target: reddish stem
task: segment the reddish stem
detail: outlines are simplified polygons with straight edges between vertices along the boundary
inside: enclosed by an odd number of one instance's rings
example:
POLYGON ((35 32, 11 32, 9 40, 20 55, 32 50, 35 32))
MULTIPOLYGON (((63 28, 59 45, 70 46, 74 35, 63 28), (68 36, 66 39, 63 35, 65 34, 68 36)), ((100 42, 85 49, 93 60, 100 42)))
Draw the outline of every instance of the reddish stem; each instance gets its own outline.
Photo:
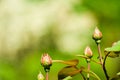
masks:
POLYGON ((100 44, 97 44, 98 49, 99 59, 101 63, 102 67, 103 65, 102 54, 101 53, 100 44))
POLYGON ((98 49, 99 59, 101 63, 102 68, 106 77, 106 80, 109 80, 109 75, 108 77, 107 71, 105 67, 106 57, 107 59, 108 54, 106 55, 104 61, 103 60, 100 47, 100 43, 97 44, 98 49))
POLYGON ((49 78, 48 73, 48 72, 46 72, 46 80, 48 80, 48 76, 49 78))

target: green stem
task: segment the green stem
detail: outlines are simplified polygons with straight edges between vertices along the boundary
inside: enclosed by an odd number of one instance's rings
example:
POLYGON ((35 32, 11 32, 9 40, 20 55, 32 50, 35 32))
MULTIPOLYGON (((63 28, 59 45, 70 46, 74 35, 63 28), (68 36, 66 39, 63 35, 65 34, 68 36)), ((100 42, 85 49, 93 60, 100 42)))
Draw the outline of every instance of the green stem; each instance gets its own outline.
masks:
POLYGON ((90 60, 98 64, 101 64, 101 62, 98 62, 92 59, 90 60))
MULTIPOLYGON (((88 71, 90 71, 90 61, 87 62, 88 66, 88 71)), ((88 74, 87 72, 87 80, 89 80, 90 76, 89 72, 88 74)))

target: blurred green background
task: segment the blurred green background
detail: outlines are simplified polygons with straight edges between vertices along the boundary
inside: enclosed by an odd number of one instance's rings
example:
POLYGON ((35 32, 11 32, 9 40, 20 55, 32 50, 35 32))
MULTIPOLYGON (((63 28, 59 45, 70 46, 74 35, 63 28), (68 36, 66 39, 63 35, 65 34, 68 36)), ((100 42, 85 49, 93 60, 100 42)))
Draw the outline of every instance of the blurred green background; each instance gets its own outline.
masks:
MULTIPOLYGON (((92 35, 95 27, 98 26, 101 31, 102 31, 103 35, 102 44, 101 42, 101 47, 103 55, 104 55, 104 48, 109 47, 110 47, 112 43, 117 41, 120 40, 120 1, 118 0, 0 0, 0 80, 37 80, 37 76, 40 70, 43 74, 45 74, 43 68, 40 63, 41 54, 44 53, 49 53, 50 56, 54 59, 64 59, 62 60, 79 59, 80 61, 78 67, 87 65, 84 59, 74 56, 79 54, 83 54, 84 50, 84 48, 88 45, 90 46, 94 54, 94 55, 93 59, 97 60, 97 50, 95 43, 92 39, 92 35)), ((120 57, 116 57, 118 58, 108 58, 106 64, 107 70, 109 75, 112 77, 116 75, 116 73, 120 71, 119 65, 120 63, 120 57)), ((61 68, 67 65, 65 65, 56 63, 52 65, 50 73, 50 80, 57 80, 57 74, 61 68)), ((94 63, 91 63, 91 70, 93 70, 99 77, 100 75, 101 80, 105 80, 105 78, 102 70, 100 66, 94 63)), ((73 80, 80 80, 81 75, 79 74, 75 76, 73 80)), ((94 80, 93 78, 90 80, 94 80)))

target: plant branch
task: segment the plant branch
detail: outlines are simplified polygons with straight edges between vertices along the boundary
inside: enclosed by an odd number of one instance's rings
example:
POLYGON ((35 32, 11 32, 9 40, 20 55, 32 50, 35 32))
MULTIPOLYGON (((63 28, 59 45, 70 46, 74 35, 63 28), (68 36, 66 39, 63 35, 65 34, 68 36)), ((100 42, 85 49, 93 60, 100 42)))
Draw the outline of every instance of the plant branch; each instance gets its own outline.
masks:
POLYGON ((46 74, 46 80, 48 80, 49 76, 47 71, 46 74))
POLYGON ((109 75, 108 77, 107 71, 105 65, 105 64, 107 57, 110 53, 107 53, 105 56, 103 64, 103 69, 107 80, 109 80, 109 75))
POLYGON ((99 59, 101 63, 102 68, 106 77, 106 80, 109 80, 109 75, 108 77, 107 71, 105 67, 105 65, 106 59, 109 54, 109 52, 105 57, 103 62, 103 60, 100 47, 100 43, 97 44, 98 49, 99 59))
POLYGON ((92 59, 90 60, 98 64, 101 64, 101 62, 98 62, 92 59))
MULTIPOLYGON (((75 55, 82 58, 89 59, 87 56, 81 55, 75 55)), ((92 59, 91 60, 91 61, 97 63, 97 64, 101 64, 101 62, 98 62, 92 59)))
POLYGON ((103 61, 101 51, 100 47, 100 43, 97 44, 97 45, 99 57, 99 59, 101 63, 101 65, 103 65, 103 61))
POLYGON ((83 79, 84 80, 86 80, 85 76, 81 73, 81 75, 83 79))
MULTIPOLYGON (((88 67, 88 71, 90 71, 90 61, 87 62, 88 67)), ((88 74, 87 72, 87 80, 89 80, 90 76, 89 72, 88 74)))

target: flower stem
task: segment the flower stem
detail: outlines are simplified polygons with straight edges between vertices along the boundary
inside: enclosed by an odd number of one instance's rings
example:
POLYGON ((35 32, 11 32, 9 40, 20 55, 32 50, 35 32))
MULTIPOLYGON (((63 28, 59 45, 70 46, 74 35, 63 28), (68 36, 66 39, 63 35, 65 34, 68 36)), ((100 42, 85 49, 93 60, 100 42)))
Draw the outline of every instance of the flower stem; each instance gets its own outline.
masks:
MULTIPOLYGON (((90 61, 87 62, 88 67, 88 71, 90 71, 90 61)), ((88 74, 87 72, 87 80, 89 80, 90 76, 89 72, 88 74)))
POLYGON ((48 80, 48 76, 49 78, 48 73, 48 72, 46 72, 46 80, 48 80))
POLYGON ((109 80, 109 75, 108 77, 107 71, 105 65, 106 60, 108 55, 110 54, 108 53, 107 55, 106 53, 103 64, 103 68, 106 78, 106 80, 109 80))
POLYGON ((98 49, 99 59, 101 63, 101 65, 103 65, 103 61, 101 51, 100 47, 100 43, 97 44, 98 49))
POLYGON ((108 55, 108 53, 105 57, 103 62, 103 60, 100 47, 100 43, 97 44, 98 49, 99 59, 103 70, 106 77, 106 80, 109 80, 109 75, 108 77, 107 71, 105 67, 105 62, 108 55))
POLYGON ((84 80, 86 80, 85 76, 81 73, 81 75, 83 79, 84 80))

